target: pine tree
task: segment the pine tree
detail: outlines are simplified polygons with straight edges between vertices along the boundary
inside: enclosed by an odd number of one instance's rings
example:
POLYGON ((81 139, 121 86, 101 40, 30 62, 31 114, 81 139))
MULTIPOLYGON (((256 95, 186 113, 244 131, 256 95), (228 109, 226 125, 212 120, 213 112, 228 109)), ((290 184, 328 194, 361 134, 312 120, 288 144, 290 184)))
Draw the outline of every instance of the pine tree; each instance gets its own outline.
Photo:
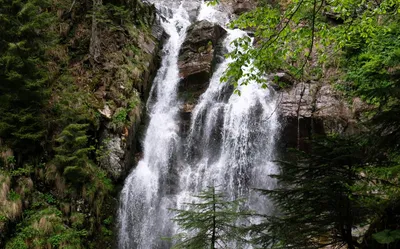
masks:
POLYGON ((349 187, 354 185, 360 176, 357 169, 362 163, 362 146, 358 145, 357 139, 334 136, 329 136, 325 138, 313 139, 311 152, 296 151, 296 159, 291 162, 281 162, 281 172, 273 176, 279 180, 279 186, 273 190, 263 190, 274 202, 278 210, 278 215, 268 217, 265 221, 250 228, 253 235, 255 244, 264 248, 321 248, 328 245, 347 245, 346 249, 354 249, 360 244, 353 238, 352 229, 361 222, 365 221, 366 210, 358 204, 358 197, 349 187))
POLYGON ((235 242, 240 243, 241 239, 241 235, 240 228, 236 224, 239 219, 249 214, 248 212, 239 211, 239 206, 241 201, 237 200, 231 201, 226 200, 223 194, 217 192, 215 187, 209 187, 208 189, 203 191, 197 196, 200 202, 192 203, 187 203, 188 209, 176 210, 177 214, 174 220, 184 232, 180 233, 175 237, 178 241, 173 248, 176 249, 203 249, 207 248, 211 249, 220 248, 229 248, 230 243, 235 242))
POLYGON ((92 163, 88 157, 88 153, 92 149, 88 147, 88 138, 86 134, 88 124, 70 124, 63 130, 56 140, 60 144, 55 149, 56 153, 54 161, 59 171, 63 172, 63 174, 68 181, 74 184, 78 187, 84 184, 89 178, 89 170, 87 166, 92 163))
POLYGON ((18 1, 4 0, 0 0, 1 11, 0 12, 0 83, 0 137, 18 153, 22 153, 31 152, 39 147, 40 143, 44 135, 43 118, 41 114, 41 110, 47 98, 46 87, 45 52, 46 47, 52 40, 48 28, 52 21, 52 16, 45 10, 50 4, 45 0, 22 0, 18 1))

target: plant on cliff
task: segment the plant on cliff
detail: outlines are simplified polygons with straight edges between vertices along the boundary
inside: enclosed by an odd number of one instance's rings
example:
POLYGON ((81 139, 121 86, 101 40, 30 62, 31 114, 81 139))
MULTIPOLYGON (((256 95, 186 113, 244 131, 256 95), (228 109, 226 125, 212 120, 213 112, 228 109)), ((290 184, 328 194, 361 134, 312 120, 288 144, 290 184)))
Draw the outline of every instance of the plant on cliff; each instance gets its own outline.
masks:
POLYGON ((241 243, 241 235, 240 228, 236 226, 236 222, 245 215, 250 214, 247 212, 243 212, 239 211, 240 200, 231 201, 227 200, 222 194, 216 191, 215 187, 209 187, 208 189, 201 192, 196 197, 199 201, 192 203, 186 203, 188 209, 172 210, 178 213, 173 220, 176 222, 183 231, 173 238, 178 241, 176 242, 173 248, 181 249, 227 248, 234 241, 241 243))
POLYGON ((72 190, 77 193, 81 193, 80 190, 86 194, 82 196, 91 204, 97 218, 101 215, 101 209, 106 195, 110 193, 113 189, 113 185, 105 172, 94 164, 88 155, 95 149, 88 145, 88 136, 86 135, 88 127, 88 124, 70 124, 64 129, 56 140, 60 144, 55 149, 56 153, 54 161, 58 171, 62 173, 67 182, 72 186, 72 190))
POLYGON ((380 11, 376 12, 376 16, 370 20, 371 36, 363 36, 358 32, 350 33, 344 48, 344 57, 343 70, 346 74, 346 83, 338 85, 339 89, 349 97, 358 97, 370 105, 362 115, 368 121, 364 124, 369 130, 369 152, 367 157, 368 167, 364 167, 360 173, 366 181, 360 181, 352 190, 359 193, 364 193, 363 205, 373 208, 375 213, 364 239, 364 244, 372 248, 398 248, 398 239, 394 235, 399 228, 397 218, 400 213, 398 206, 400 198, 399 178, 400 174, 400 118, 400 87, 399 83, 400 67, 399 39, 400 35, 399 14, 400 3, 396 1, 392 2, 382 1, 380 11))
POLYGON ((87 181, 89 176, 87 171, 88 165, 92 163, 88 158, 88 154, 92 149, 89 147, 87 147, 88 143, 88 138, 86 134, 88 126, 87 124, 70 124, 64 129, 56 140, 60 144, 55 149, 56 153, 54 161, 59 171, 63 172, 64 177, 70 182, 76 186, 83 185, 87 181))
POLYGON ((104 102, 109 100, 116 105, 130 111, 129 98, 138 86, 134 84, 142 73, 131 74, 131 61, 144 59, 139 48, 132 54, 126 51, 129 46, 137 46, 140 34, 150 39, 150 31, 148 27, 154 17, 153 6, 134 0, 115 1, 111 0, 96 1, 54 0, 0 0, 0 176, 8 179, 4 184, 0 178, 2 188, 0 210, 0 248, 7 244, 7 248, 80 248, 95 247, 94 244, 111 247, 112 236, 104 227, 111 230, 114 225, 100 223, 104 218, 110 216, 114 211, 113 194, 114 184, 105 171, 97 165, 93 148, 99 145, 100 122, 104 121, 99 112, 104 106, 104 102), (98 63, 90 63, 89 48, 91 19, 89 15, 95 12, 97 20, 96 31, 101 51, 98 63), (28 187, 20 184, 23 178, 31 179, 29 189, 45 191, 42 197, 48 205, 39 204, 35 201, 31 202, 31 194, 24 194, 28 187), (100 86, 112 92, 105 97, 94 93, 100 86), (77 209, 81 210, 79 221, 79 230, 75 225, 77 209), (120 84, 119 80, 130 86, 123 89, 111 86, 120 84), (56 212, 55 216, 41 213, 49 208, 56 212), (106 231, 107 236, 102 235, 101 230, 106 231), (57 225, 57 230, 48 228, 57 225))
POLYGON ((64 248, 77 249, 84 248, 82 245, 82 239, 86 237, 87 233, 85 230, 73 228, 65 225, 63 220, 61 211, 51 206, 49 206, 39 211, 37 210, 29 212, 25 214, 25 219, 17 229, 16 236, 8 241, 5 247, 6 249, 41 248, 64 248))

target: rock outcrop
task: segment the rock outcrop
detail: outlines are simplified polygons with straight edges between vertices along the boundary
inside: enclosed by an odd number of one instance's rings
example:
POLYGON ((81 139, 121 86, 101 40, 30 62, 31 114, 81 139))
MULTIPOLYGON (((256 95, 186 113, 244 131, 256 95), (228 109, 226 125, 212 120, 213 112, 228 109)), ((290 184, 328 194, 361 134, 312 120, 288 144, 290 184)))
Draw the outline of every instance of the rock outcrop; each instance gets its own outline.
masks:
POLYGON ((334 90, 330 84, 318 82, 312 82, 308 83, 295 83, 288 89, 279 89, 279 110, 282 123, 282 145, 285 147, 304 147, 304 140, 312 134, 346 133, 351 134, 357 132, 358 129, 355 117, 357 110, 351 107, 353 105, 345 100, 334 90))
POLYGON ((106 170, 112 178, 116 181, 122 180, 135 164, 135 156, 138 151, 137 145, 139 128, 143 120, 143 115, 145 114, 144 107, 151 88, 151 83, 157 71, 159 64, 161 47, 167 36, 160 26, 154 24, 151 37, 147 37, 142 34, 138 34, 137 41, 139 48, 142 52, 140 59, 143 66, 138 70, 134 67, 131 72, 138 81, 134 83, 135 89, 130 85, 126 85, 129 80, 120 83, 116 82, 112 83, 119 86, 111 88, 111 92, 105 90, 103 98, 118 99, 122 92, 127 96, 128 103, 117 104, 118 108, 111 108, 106 104, 103 109, 98 111, 103 115, 104 122, 103 123, 104 128, 100 134, 101 147, 103 155, 100 159, 100 166, 106 170))
POLYGON ((182 80, 180 92, 184 91, 187 92, 193 92, 204 91, 210 78, 215 62, 215 48, 222 37, 226 32, 221 26, 212 23, 206 20, 202 20, 194 23, 188 29, 186 38, 180 51, 178 66, 182 80))
POLYGON ((212 23, 206 20, 194 22, 188 29, 186 38, 181 48, 180 52, 178 65, 180 73, 181 81, 179 88, 179 93, 183 103, 181 110, 182 122, 181 127, 184 131, 190 120, 192 110, 195 102, 198 98, 207 88, 215 66, 217 59, 219 44, 226 32, 227 31, 217 24, 212 23))

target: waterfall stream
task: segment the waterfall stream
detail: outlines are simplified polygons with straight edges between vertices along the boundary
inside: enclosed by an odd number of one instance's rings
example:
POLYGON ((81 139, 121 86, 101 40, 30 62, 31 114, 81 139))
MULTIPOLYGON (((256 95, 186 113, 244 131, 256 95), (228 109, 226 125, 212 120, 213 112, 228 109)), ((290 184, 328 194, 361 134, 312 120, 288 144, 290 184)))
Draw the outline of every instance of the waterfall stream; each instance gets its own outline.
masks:
MULTIPOLYGON (((153 1, 160 12, 168 18, 161 23, 169 37, 164 46, 161 66, 154 81, 151 97, 148 103, 149 123, 143 144, 144 148, 144 156, 126 180, 120 197, 118 245, 120 249, 146 249, 171 248, 170 244, 160 238, 170 236, 177 230, 171 219, 173 215, 168 208, 182 208, 182 204, 193 200, 193 195, 208 186, 215 185, 230 198, 245 197, 249 208, 266 213, 270 208, 267 199, 251 189, 255 188, 272 188, 275 182, 267 176, 278 171, 273 161, 276 136, 279 127, 276 111, 276 99, 272 90, 262 88, 259 84, 251 83, 246 86, 240 86, 241 96, 233 94, 232 87, 226 83, 220 83, 220 79, 227 68, 230 61, 227 59, 218 64, 214 72, 207 90, 202 94, 193 111, 187 136, 179 135, 179 101, 177 92, 179 81, 178 59, 180 47, 185 39, 185 33, 191 22, 189 12, 200 5, 198 20, 206 19, 224 26, 229 21, 228 14, 195 0, 183 1, 167 1, 153 1)), ((243 30, 229 30, 223 44, 228 51, 232 49, 231 41, 246 35, 243 30)))

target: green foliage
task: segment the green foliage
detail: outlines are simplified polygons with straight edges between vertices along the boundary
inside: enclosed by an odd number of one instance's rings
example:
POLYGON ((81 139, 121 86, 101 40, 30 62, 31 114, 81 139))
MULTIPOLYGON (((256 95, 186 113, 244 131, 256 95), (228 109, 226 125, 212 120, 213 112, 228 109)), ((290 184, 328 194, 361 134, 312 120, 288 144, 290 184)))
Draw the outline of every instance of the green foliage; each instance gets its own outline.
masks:
POLYGON ((312 140, 310 152, 294 151, 296 158, 291 162, 281 162, 281 172, 274 176, 278 181, 279 186, 272 190, 261 190, 273 200, 278 210, 278 215, 272 215, 263 222, 255 225, 250 228, 253 235, 253 241, 256 245, 269 248, 320 248, 329 244, 338 245, 347 244, 348 248, 353 248, 358 243, 353 240, 352 228, 365 221, 365 216, 367 212, 364 207, 359 205, 358 198, 349 188, 360 178, 356 170, 363 163, 363 149, 358 139, 334 136, 319 139, 316 138, 312 140))
POLYGON ((11 166, 16 164, 16 160, 14 156, 10 156, 6 158, 6 161, 7 165, 11 166))
POLYGON ((12 239, 8 244, 7 242, 6 249, 27 249, 29 248, 21 237, 17 237, 19 238, 12 239))
POLYGON ((44 56, 47 46, 54 41, 52 34, 48 29, 53 19, 52 15, 46 10, 51 4, 45 0, 34 0, 12 1, 1 0, 0 4, 2 7, 0 34, 0 81, 2 82, 0 86, 0 114, 0 135, 13 149, 16 153, 26 153, 40 150, 40 143, 45 133, 45 129, 43 126, 43 116, 41 112, 48 95, 46 87, 47 79, 47 73, 43 66, 46 60, 44 56))
POLYGON ((101 228, 102 236, 109 237, 111 237, 113 235, 112 230, 105 228, 107 227, 102 226, 101 228))
POLYGON ((245 215, 250 214, 247 212, 240 212, 239 209, 240 200, 231 201, 227 200, 221 193, 216 192, 215 187, 209 187, 208 189, 203 191, 197 196, 198 201, 194 203, 186 203, 188 209, 172 210, 178 213, 173 220, 179 225, 183 232, 178 234, 175 238, 177 241, 173 248, 192 249, 216 248, 217 246, 228 245, 234 241, 241 242, 241 236, 240 229, 236 226, 236 222, 245 215))
POLYGON ((5 215, 0 215, 0 222, 3 222, 8 220, 7 217, 3 216, 5 215))
MULTIPOLYGON (((16 157, 0 158, 0 166, 6 175, 11 177, 10 184, 11 191, 3 197, 22 205, 14 208, 22 208, 24 212, 23 219, 16 222, 18 228, 9 230, 14 234, 1 235, 1 240, 6 236, 7 248, 81 248, 88 246, 88 241, 102 232, 100 226, 109 213, 101 213, 115 186, 106 172, 95 164, 94 147, 98 147, 96 138, 91 139, 99 133, 101 117, 98 110, 104 107, 103 99, 97 99, 93 93, 101 84, 105 84, 108 90, 108 79, 104 79, 104 75, 113 70, 100 70, 101 65, 91 65, 87 58, 90 35, 90 19, 86 18, 91 6, 90 2, 74 1, 32 0, 0 0, 0 133, 1 143, 13 151, 16 157), (85 212, 90 212, 91 219, 86 219, 86 214, 74 213, 74 204, 79 197, 85 200, 85 212), (39 217, 39 213, 60 205, 65 215, 59 211, 39 217), (26 189, 39 188, 46 190, 43 194, 25 195, 26 189), (29 176, 33 179, 28 187, 18 183, 19 179, 24 179, 29 176), (39 227, 43 223, 49 225, 48 229, 39 227)), ((118 44, 132 49, 134 56, 125 56, 126 51, 122 49, 120 58, 114 58, 118 67, 122 66, 128 75, 132 73, 132 62, 136 62, 143 56, 135 41, 141 33, 150 33, 148 26, 154 19, 154 7, 135 0, 114 1, 104 0, 101 8, 95 11, 101 36, 122 37, 130 44, 118 44)), ((130 116, 132 110, 139 110, 140 98, 134 87, 136 82, 129 76, 124 93, 118 96, 118 104, 124 108, 117 116, 117 121, 124 126, 134 118, 130 116)), ((107 240, 111 241, 111 224, 104 224, 107 240)), ((140 67, 135 74, 138 78, 144 69, 140 67)), ((116 95, 124 91, 118 90, 116 95)))
MULTIPOLYGON (((298 153, 294 163, 282 163, 282 173, 276 176, 281 183, 277 190, 265 191, 277 204, 281 212, 279 216, 271 216, 266 222, 254 227, 255 244, 280 248, 312 248, 331 243, 347 243, 348 248, 360 247, 357 241, 353 241, 351 229, 358 225, 373 224, 370 231, 365 234, 367 240, 375 233, 374 238, 386 243, 394 239, 388 232, 398 230, 397 224, 387 224, 384 220, 397 217, 398 211, 390 209, 399 200, 400 146, 400 89, 399 85, 400 65, 400 31, 399 18, 400 2, 396 0, 370 1, 352 0, 335 0, 331 1, 313 0, 296 0, 292 1, 278 1, 273 5, 265 2, 260 4, 255 10, 245 14, 231 24, 231 26, 254 31, 256 46, 251 46, 253 40, 247 37, 239 39, 233 43, 237 47, 229 56, 234 59, 223 79, 232 81, 236 87, 240 84, 247 84, 251 79, 265 85, 265 74, 285 71, 299 80, 335 81, 342 77, 336 84, 336 88, 350 98, 358 97, 370 105, 361 114, 365 121, 362 125, 369 130, 363 137, 350 139, 329 137, 320 142, 313 141, 310 153, 298 153)), ((392 242, 389 248, 397 248, 392 242)), ((363 246, 368 247, 368 240, 363 246)))
POLYGON ((398 83, 397 76, 400 72, 398 66, 400 63, 400 51, 398 48, 400 44, 399 40, 400 34, 400 27, 397 17, 390 21, 390 24, 376 31, 373 39, 362 39, 360 43, 354 41, 354 36, 347 46, 347 51, 346 55, 349 59, 345 65, 348 73, 347 77, 350 82, 345 90, 351 91, 350 93, 361 97, 368 102, 382 106, 389 104, 393 95, 393 91, 398 87, 398 83))
POLYGON ((116 112, 115 118, 116 122, 125 122, 128 114, 127 113, 126 109, 121 109, 117 114, 116 112))
POLYGON ((310 79, 322 77, 317 72, 323 70, 333 61, 340 56, 343 48, 356 50, 359 45, 366 45, 379 44, 383 38, 376 35, 391 31, 391 24, 397 23, 399 2, 391 0, 385 0, 380 2, 355 0, 336 1, 308 0, 279 2, 280 6, 274 6, 266 4, 260 6, 254 10, 241 16, 230 25, 234 27, 253 30, 258 45, 252 48, 250 38, 241 38, 234 42, 236 49, 228 55, 235 60, 230 66, 223 80, 232 80, 236 85, 242 76, 248 78, 241 84, 247 84, 249 80, 255 80, 261 83, 266 83, 261 74, 282 70, 286 71, 297 78, 310 79), (251 66, 251 70, 243 70, 247 66, 251 66), (315 68, 320 69, 315 72, 315 68))
POLYGON ((101 108, 98 102, 94 100, 92 93, 86 89, 83 89, 76 85, 73 78, 68 72, 58 78, 58 82, 55 89, 53 89, 53 94, 58 95, 57 101, 53 104, 51 116, 52 120, 54 126, 64 127, 72 123, 87 123, 95 128, 99 128, 99 118, 97 109, 101 108))
POLYGON ((104 5, 99 6, 97 10, 90 14, 94 14, 99 23, 107 27, 113 31, 118 30, 123 31, 124 26, 133 25, 137 25, 143 28, 148 26, 153 20, 153 14, 152 7, 144 4, 140 1, 132 0, 126 0, 122 1, 105 1, 104 5))
POLYGON ((76 212, 72 214, 70 218, 72 225, 73 228, 77 229, 81 229, 84 225, 85 219, 85 215, 82 213, 78 213, 76 212))
POLYGON ((16 169, 11 170, 10 175, 14 177, 25 176, 29 176, 33 171, 33 166, 29 164, 28 164, 16 169))
POLYGON ((30 248, 34 247, 43 248, 49 244, 54 248, 77 248, 75 249, 83 248, 81 240, 87 236, 87 232, 84 230, 78 230, 65 226, 61 216, 61 212, 57 209, 51 206, 39 211, 30 212, 23 222, 23 223, 18 226, 16 236, 6 243, 6 249, 21 248, 30 248))
POLYGON ((8 194, 8 200, 12 201, 16 201, 21 199, 20 195, 18 194, 13 190, 11 190, 8 194))
POLYGON ((88 176, 87 168, 89 164, 92 164, 88 157, 88 154, 92 149, 88 147, 88 138, 86 135, 86 133, 88 126, 87 124, 70 124, 64 129, 56 140, 60 145, 55 148, 56 153, 54 161, 60 171, 62 171, 67 180, 77 186, 81 185, 87 180, 88 176))
POLYGON ((112 182, 108 177, 105 171, 96 166, 93 161, 89 157, 89 152, 93 151, 93 147, 88 147, 88 138, 86 134, 88 126, 87 124, 70 124, 64 129, 56 140, 60 144, 55 148, 56 154, 54 160, 58 170, 63 173, 66 180, 73 188, 72 190, 79 193, 80 190, 85 189, 86 190, 84 198, 91 204, 97 217, 101 216, 101 210, 104 200, 108 194, 112 191, 114 186, 112 182))
POLYGON ((111 225, 113 222, 113 218, 114 217, 110 216, 109 217, 103 220, 103 224, 107 225, 111 225))
POLYGON ((57 202, 57 201, 53 195, 49 193, 45 193, 47 194, 44 194, 45 201, 49 204, 56 204, 57 202))
POLYGON ((373 237, 378 243, 383 244, 389 244, 394 242, 398 240, 400 240, 400 230, 390 230, 386 229, 378 233, 373 234, 373 237))

